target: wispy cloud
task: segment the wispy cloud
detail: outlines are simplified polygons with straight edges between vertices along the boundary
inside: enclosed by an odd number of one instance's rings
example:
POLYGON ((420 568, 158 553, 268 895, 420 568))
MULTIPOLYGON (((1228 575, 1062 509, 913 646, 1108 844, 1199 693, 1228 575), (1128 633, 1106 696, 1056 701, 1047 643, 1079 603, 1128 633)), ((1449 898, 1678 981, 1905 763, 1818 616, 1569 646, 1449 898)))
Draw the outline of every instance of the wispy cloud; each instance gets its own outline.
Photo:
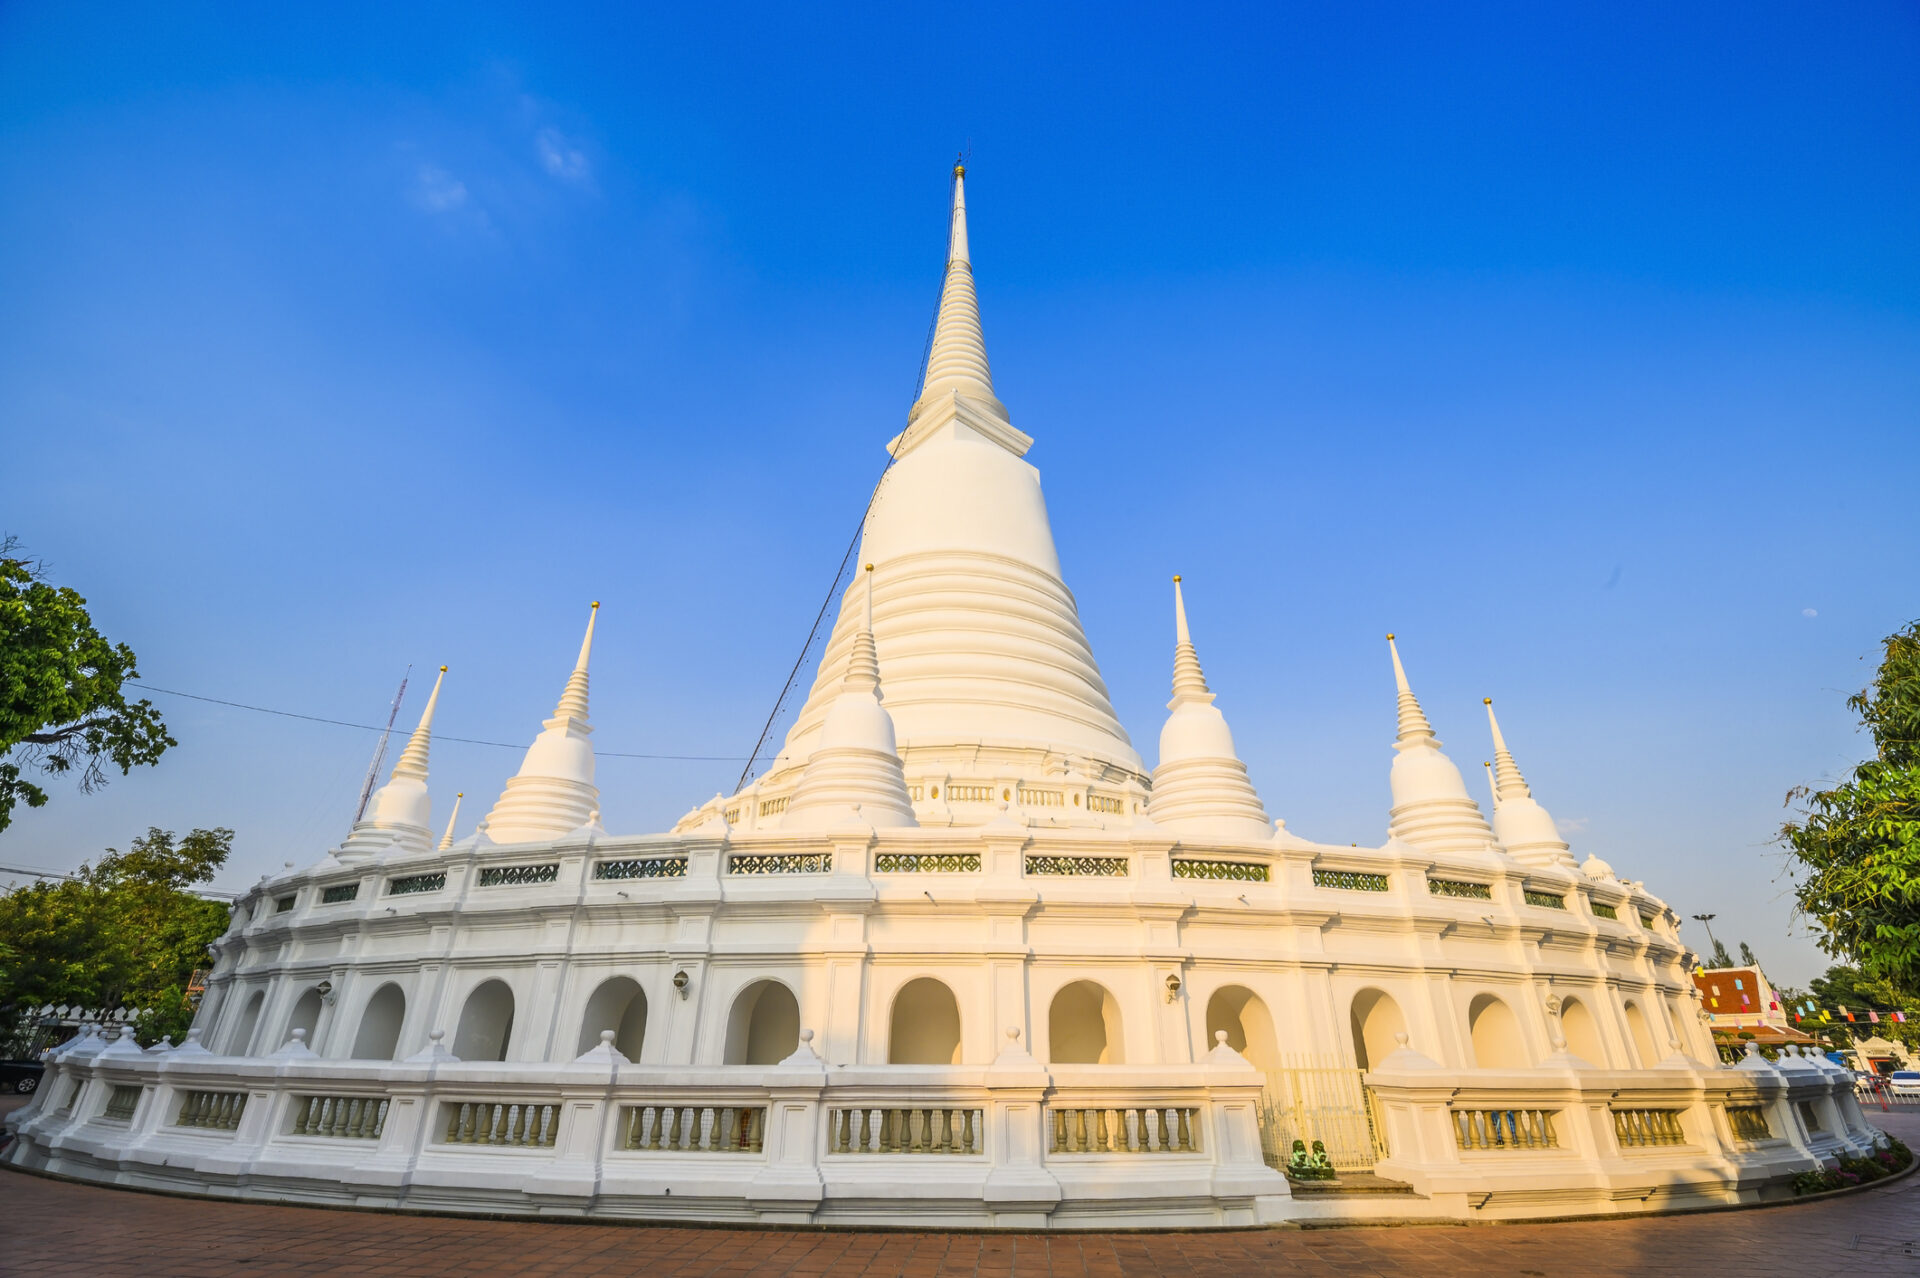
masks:
POLYGON ((564 181, 579 182, 588 180, 591 175, 588 157, 556 129, 549 127, 540 130, 535 139, 538 156, 543 166, 549 174, 564 181))
POLYGON ((1585 831, 1590 823, 1590 818, 1583 817, 1573 818, 1556 818, 1554 823, 1558 832, 1564 836, 1576 835, 1585 831))
POLYGON ((462 209, 470 200, 466 185, 439 166, 428 163, 421 166, 416 175, 412 198, 417 207, 429 213, 449 213, 462 209))

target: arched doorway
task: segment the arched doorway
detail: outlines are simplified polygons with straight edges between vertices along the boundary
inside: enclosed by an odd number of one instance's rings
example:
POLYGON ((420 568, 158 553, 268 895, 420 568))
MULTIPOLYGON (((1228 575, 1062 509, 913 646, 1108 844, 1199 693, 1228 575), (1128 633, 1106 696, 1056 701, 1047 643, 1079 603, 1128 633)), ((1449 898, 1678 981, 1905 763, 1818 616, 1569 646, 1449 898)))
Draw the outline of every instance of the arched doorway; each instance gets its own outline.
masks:
POLYGON ((797 1050, 800 1025, 797 1000, 791 990, 778 981, 768 979, 752 983, 737 996, 729 1019, 725 1063, 758 1065, 779 1063, 797 1050))
POLYGON ((646 1030, 648 1006, 644 992, 635 980, 620 975, 603 981, 589 998, 583 1016, 576 1054, 583 1054, 600 1044, 602 1031, 615 1030, 614 1048, 630 1061, 639 1061, 646 1030))
POLYGON ((291 1040, 295 1030, 304 1030, 303 1039, 308 1048, 313 1048, 315 1043, 315 1033, 322 1008, 322 996, 317 988, 308 988, 296 1002, 288 1020, 285 1034, 282 1039, 282 1045, 291 1040))
POLYGON ((1646 1015, 1637 1002, 1627 1001, 1624 1008, 1629 1034, 1638 1057, 1638 1068, 1651 1069, 1662 1058, 1657 1050, 1646 1015))
POLYGON ((264 1001, 264 991, 255 990, 247 1000, 243 1010, 228 1038, 226 1045, 226 1054, 236 1056, 247 1056, 258 1024, 264 1001))
POLYGON ((946 984, 934 978, 920 977, 906 983, 895 996, 890 1019, 888 1058, 890 1064, 959 1064, 961 1056, 961 1027, 957 999, 946 984))
POLYGON ((1577 1057, 1593 1065, 1603 1068, 1609 1067, 1606 1051, 1596 1020, 1587 1005, 1579 999, 1565 998, 1562 1003, 1560 1016, 1562 1031, 1567 1042, 1567 1050, 1577 1057))
POLYGON ((405 996, 397 984, 389 983, 382 986, 368 1001, 362 1013, 352 1052, 353 1059, 374 1060, 393 1060, 396 1055, 405 1012, 405 996))
POLYGON ((1404 1017, 1396 1001, 1384 991, 1370 988, 1356 994, 1350 1008, 1350 1028, 1357 1067, 1364 1071, 1373 1069, 1399 1046, 1397 1036, 1407 1032, 1404 1017))
POLYGON ((470 993, 464 1005, 455 1035, 453 1054, 463 1061, 503 1061, 507 1059, 515 1013, 515 1001, 511 989, 502 981, 496 979, 483 982, 470 993))
POLYGON ((1474 997, 1469 1009, 1468 1020, 1475 1067, 1485 1069, 1525 1069, 1532 1068, 1533 1062, 1524 1042, 1518 1022, 1507 1003, 1495 995, 1484 993, 1474 997))
POLYGON ((1276 1070, 1280 1065, 1277 1034, 1271 1014, 1264 1001, 1244 986, 1228 985, 1216 990, 1208 1001, 1206 1015, 1206 1041, 1201 1050, 1209 1051, 1217 1041, 1217 1032, 1224 1030, 1227 1034, 1227 1044, 1261 1070, 1276 1070))
POLYGON ((1065 986, 1054 996, 1049 1013, 1049 1061, 1056 1064, 1124 1064, 1124 1046, 1118 1005, 1109 991, 1093 981, 1076 981, 1065 986))

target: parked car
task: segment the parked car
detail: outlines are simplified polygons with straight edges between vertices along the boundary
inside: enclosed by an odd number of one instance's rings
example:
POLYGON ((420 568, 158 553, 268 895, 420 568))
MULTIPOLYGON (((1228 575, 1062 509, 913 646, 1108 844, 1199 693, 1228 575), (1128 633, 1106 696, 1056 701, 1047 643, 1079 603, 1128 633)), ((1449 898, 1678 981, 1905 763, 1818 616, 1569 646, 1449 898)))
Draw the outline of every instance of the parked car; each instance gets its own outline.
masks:
POLYGON ((20 1094, 29 1094, 35 1091, 44 1072, 43 1063, 36 1061, 0 1061, 0 1089, 20 1094))
POLYGON ((1902 1070, 1893 1072, 1888 1078, 1890 1090, 1897 1096, 1920 1097, 1920 1071, 1902 1070))

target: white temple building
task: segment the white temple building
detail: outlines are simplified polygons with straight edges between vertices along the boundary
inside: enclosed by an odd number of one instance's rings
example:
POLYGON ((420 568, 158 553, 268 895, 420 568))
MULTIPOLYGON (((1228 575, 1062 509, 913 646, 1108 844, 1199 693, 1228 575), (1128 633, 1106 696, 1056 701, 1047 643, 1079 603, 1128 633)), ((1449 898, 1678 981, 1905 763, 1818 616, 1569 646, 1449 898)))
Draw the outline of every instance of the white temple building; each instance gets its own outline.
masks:
POLYGON ((588 675, 597 604, 556 706, 496 802, 471 831, 436 830, 428 786, 438 699, 474 695, 444 669, 398 765, 341 844, 304 869, 264 880, 238 902, 189 1042, 156 1050, 87 1037, 63 1049, 3 1157, 68 1176, 216 1195, 435 1210, 779 1222, 1000 1226, 1241 1225, 1315 1218, 1487 1218, 1667 1210, 1791 1197, 1791 1174, 1876 1143, 1843 1070, 1811 1056, 1721 1066, 1697 1005, 1674 910, 1594 857, 1577 863, 1492 719, 1492 804, 1483 810, 1440 741, 1389 635, 1373 717, 1394 725, 1384 843, 1328 846, 1296 835, 1263 803, 1203 670, 1179 577, 1172 584, 1171 696, 1151 769, 1118 719, 1061 570, 1037 470, 992 381, 969 256, 963 170, 955 169, 948 268, 922 391, 897 438, 817 677, 772 767, 744 790, 703 803, 662 834, 610 834, 595 776, 588 675), (1323 1143, 1335 1182, 1287 1176, 1294 1141, 1323 1143))

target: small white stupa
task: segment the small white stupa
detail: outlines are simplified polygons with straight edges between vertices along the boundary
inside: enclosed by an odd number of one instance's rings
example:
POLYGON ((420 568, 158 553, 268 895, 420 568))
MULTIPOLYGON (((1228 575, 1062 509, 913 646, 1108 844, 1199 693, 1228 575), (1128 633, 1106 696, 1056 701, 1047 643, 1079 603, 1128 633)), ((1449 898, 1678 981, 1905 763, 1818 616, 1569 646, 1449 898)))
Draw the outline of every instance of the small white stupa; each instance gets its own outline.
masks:
POLYGON ((1489 697, 1484 700, 1495 748, 1494 772, 1496 805, 1493 825, 1499 841, 1517 860, 1530 865, 1550 865, 1572 869, 1575 863, 1551 816, 1533 797, 1504 740, 1489 697))
POLYGON ((1265 841, 1274 835, 1268 816, 1237 753, 1231 731, 1205 679, 1190 632, 1179 575, 1174 577, 1176 648, 1169 715, 1160 735, 1160 760, 1152 775, 1153 783, 1147 813, 1155 823, 1183 836, 1241 841, 1265 841))
POLYGON ((595 601, 577 659, 552 718, 548 719, 486 819, 486 836, 499 844, 550 840, 585 826, 600 806, 588 713, 588 670, 598 605, 595 601))
POLYGON ((387 783, 374 793, 365 811, 334 855, 342 862, 367 859, 381 852, 427 852, 432 846, 430 798, 427 787, 432 722, 447 667, 442 664, 420 720, 387 783))
POLYGON ((1482 811, 1469 795, 1458 767, 1442 751, 1440 742, 1411 689, 1392 633, 1387 636, 1398 693, 1398 730, 1390 776, 1392 799, 1388 836, 1425 849, 1467 852, 1491 850, 1493 835, 1482 811))
POLYGON ((808 759, 781 822, 780 829, 825 829, 856 818, 878 829, 917 825, 896 744, 893 720, 882 703, 879 668, 872 624, 873 565, 867 564, 863 574, 866 580, 864 619, 857 630, 841 690, 828 709, 816 748, 808 759))

